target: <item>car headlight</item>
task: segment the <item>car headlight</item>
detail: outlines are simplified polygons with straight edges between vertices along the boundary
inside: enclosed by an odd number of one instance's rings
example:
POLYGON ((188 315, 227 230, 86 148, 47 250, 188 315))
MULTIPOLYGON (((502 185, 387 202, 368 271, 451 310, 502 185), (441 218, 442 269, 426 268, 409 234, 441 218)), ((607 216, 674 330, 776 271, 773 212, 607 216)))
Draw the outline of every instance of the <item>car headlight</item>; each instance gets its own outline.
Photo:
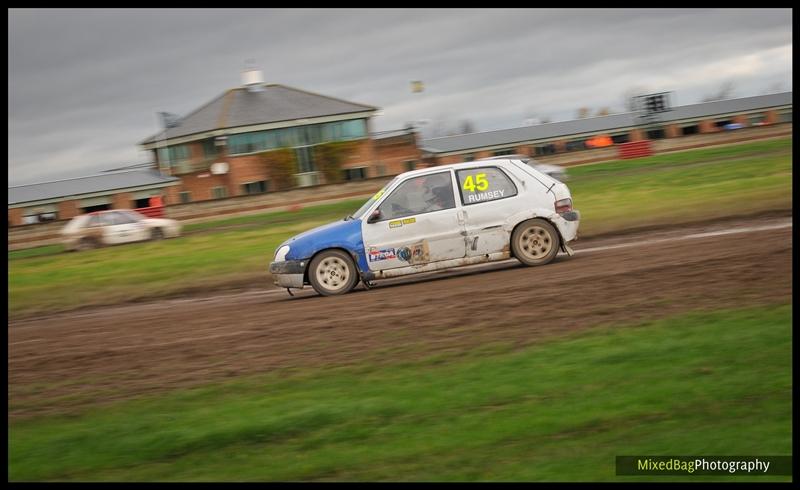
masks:
POLYGON ((285 258, 291 248, 288 245, 284 245, 278 249, 275 255, 275 262, 280 262, 285 260, 285 258))

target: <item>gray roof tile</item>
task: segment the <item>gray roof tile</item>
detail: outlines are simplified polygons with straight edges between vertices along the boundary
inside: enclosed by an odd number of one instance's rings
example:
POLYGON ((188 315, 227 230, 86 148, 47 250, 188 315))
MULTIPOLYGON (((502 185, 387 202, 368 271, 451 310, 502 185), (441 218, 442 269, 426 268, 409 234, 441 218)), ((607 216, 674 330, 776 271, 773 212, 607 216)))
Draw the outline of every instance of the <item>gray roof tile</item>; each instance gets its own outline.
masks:
MULTIPOLYGON (((171 138, 180 137, 212 130, 301 119, 378 110, 375 107, 351 102, 278 84, 266 84, 261 91, 252 92, 243 87, 229 90, 180 120, 180 125, 166 130, 166 137, 171 138)), ((164 131, 145 140, 141 144, 153 143, 164 138, 164 131)))
POLYGON ((179 178, 163 175, 152 169, 105 173, 96 175, 49 182, 21 185, 8 188, 8 205, 47 200, 107 191, 111 192, 117 190, 136 187, 153 186, 175 182, 179 182, 179 178))
MULTIPOLYGON (((432 153, 447 153, 494 146, 511 145, 527 141, 540 140, 586 133, 609 132, 642 124, 636 113, 625 113, 606 116, 543 124, 531 126, 429 139, 421 141, 420 148, 432 153)), ((673 107, 671 111, 661 113, 658 117, 661 122, 677 121, 720 114, 735 113, 788 105, 792 105, 792 92, 781 93, 673 107)))

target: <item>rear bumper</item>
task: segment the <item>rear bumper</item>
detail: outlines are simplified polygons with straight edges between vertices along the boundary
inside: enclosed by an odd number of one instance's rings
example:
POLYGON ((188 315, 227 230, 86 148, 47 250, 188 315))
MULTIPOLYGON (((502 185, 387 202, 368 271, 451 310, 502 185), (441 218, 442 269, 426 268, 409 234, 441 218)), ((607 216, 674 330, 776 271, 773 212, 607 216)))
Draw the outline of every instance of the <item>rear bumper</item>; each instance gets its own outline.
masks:
POLYGON ((554 215, 552 220, 558 229, 562 239, 565 244, 575 240, 578 238, 578 231, 580 220, 580 212, 576 210, 554 215))

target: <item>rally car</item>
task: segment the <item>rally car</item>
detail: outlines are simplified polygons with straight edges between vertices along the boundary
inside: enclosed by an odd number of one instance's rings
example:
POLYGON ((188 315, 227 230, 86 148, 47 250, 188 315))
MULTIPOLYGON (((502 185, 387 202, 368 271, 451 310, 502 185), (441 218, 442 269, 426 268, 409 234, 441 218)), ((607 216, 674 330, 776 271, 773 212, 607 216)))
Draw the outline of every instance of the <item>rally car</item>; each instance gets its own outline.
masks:
POLYGON ((268 269, 278 287, 301 289, 309 284, 321 295, 337 295, 351 291, 360 281, 368 288, 376 280, 485 262, 504 260, 512 257, 529 266, 543 265, 552 261, 560 250, 572 255, 568 243, 577 238, 580 214, 573 207, 568 186, 517 159, 499 159, 446 165, 406 172, 395 177, 354 213, 341 220, 297 235, 279 246, 268 269))

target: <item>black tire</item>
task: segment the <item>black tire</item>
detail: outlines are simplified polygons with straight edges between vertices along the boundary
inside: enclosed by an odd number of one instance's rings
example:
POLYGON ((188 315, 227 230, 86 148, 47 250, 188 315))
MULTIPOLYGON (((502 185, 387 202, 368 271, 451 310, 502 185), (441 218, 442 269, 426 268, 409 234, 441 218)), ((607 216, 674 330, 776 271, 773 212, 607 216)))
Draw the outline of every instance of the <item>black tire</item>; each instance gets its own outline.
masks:
POLYGON ((159 228, 154 228, 151 232, 151 239, 154 240, 160 240, 164 239, 164 235, 163 231, 159 228))
POLYGON ((548 264, 556 257, 560 248, 560 236, 552 224, 542 218, 534 218, 523 222, 517 226, 512 234, 511 247, 515 257, 524 264, 530 266, 536 266, 548 264))
POLYGON ((352 259, 348 254, 340 250, 328 250, 320 253, 309 263, 308 275, 309 281, 314 289, 321 295, 326 296, 345 294, 354 288, 358 280, 358 274, 352 259))
POLYGON ((95 249, 100 247, 100 242, 96 238, 88 237, 83 237, 78 243, 76 250, 78 251, 95 249))

